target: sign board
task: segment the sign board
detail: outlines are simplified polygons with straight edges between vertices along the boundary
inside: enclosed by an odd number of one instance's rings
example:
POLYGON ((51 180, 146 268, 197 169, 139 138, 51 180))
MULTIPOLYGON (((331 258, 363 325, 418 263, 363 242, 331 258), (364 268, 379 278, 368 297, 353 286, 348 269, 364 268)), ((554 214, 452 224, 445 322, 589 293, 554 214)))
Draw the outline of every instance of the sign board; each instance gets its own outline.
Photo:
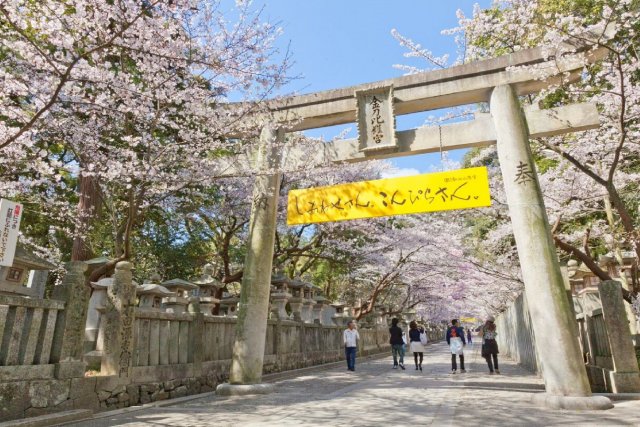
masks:
POLYGON ((360 151, 365 152, 394 151, 396 148, 395 119, 393 108, 393 86, 387 86, 378 88, 361 91, 356 92, 359 141, 359 147, 360 151))
POLYGON ((289 191, 287 221, 288 225, 294 225, 418 213, 485 207, 491 205, 487 168, 478 167, 451 171, 396 178, 384 179, 289 191))
POLYGON ((22 205, 5 199, 0 199, 0 266, 11 266, 13 262, 18 238, 20 222, 22 214, 22 205))

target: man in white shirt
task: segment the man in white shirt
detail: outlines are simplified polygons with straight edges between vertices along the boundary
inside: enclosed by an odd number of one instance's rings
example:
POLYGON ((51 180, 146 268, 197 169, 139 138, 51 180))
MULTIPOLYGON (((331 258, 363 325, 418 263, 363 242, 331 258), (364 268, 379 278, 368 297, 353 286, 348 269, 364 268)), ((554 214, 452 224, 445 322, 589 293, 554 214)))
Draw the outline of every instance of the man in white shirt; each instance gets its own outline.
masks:
POLYGON ((359 334, 355 327, 355 323, 352 319, 348 323, 348 328, 343 333, 343 341, 345 348, 345 353, 347 362, 348 370, 351 371, 355 371, 355 361, 357 349, 357 341, 360 339, 359 334))

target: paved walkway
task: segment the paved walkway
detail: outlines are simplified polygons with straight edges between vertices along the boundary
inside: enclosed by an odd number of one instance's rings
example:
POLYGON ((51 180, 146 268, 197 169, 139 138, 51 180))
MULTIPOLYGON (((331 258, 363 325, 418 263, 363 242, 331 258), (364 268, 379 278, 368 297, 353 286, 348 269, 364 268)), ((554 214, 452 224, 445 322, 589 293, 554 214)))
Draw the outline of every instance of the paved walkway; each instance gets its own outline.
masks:
POLYGON ((482 425, 489 426, 544 426, 557 425, 568 426, 640 425, 640 401, 617 402, 614 409, 602 412, 590 412, 556 411, 535 407, 529 401, 531 394, 544 390, 541 380, 506 360, 501 365, 502 375, 489 376, 487 368, 479 354, 479 344, 467 348, 467 374, 450 375, 450 358, 445 343, 436 343, 429 346, 422 373, 414 370, 412 357, 407 359, 407 371, 391 370, 390 357, 357 364, 355 373, 347 372, 345 367, 313 370, 295 377, 277 381, 277 392, 270 395, 237 397, 219 397, 212 395, 179 404, 118 414, 74 424, 78 426, 245 426, 256 425, 279 426, 291 425, 320 426, 375 426, 410 425, 458 426, 482 425))

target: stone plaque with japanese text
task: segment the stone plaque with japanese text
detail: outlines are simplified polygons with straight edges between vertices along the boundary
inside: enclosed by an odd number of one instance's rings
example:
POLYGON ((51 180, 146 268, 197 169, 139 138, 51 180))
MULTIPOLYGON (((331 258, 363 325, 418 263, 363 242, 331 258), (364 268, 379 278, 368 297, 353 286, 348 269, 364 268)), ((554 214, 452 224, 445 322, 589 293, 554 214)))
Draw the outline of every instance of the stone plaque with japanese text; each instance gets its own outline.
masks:
POLYGON ((396 147, 395 122, 393 107, 393 86, 389 86, 356 92, 358 111, 359 149, 364 152, 394 151, 396 147))

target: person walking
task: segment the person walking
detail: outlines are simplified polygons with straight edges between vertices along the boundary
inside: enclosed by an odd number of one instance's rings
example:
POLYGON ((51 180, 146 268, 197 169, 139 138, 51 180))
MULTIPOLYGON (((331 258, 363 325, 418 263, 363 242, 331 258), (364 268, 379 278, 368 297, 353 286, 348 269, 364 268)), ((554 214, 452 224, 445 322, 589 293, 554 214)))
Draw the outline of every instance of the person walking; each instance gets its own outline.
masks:
POLYGON ((343 341, 345 349, 345 353, 347 365, 349 371, 355 371, 355 364, 357 348, 357 343, 360 338, 357 330, 355 326, 355 322, 351 319, 348 323, 347 328, 343 333, 343 341))
POLYGON ((398 325, 400 319, 394 318, 392 320, 392 325, 389 329, 390 337, 390 343, 392 348, 393 362, 393 369, 397 369, 399 365, 402 370, 405 370, 404 363, 404 348, 405 344, 403 338, 403 333, 402 329, 398 325))
POLYGON ((490 375, 496 374, 500 374, 498 362, 498 356, 499 351, 496 339, 497 335, 495 322, 495 318, 493 316, 489 316, 479 332, 480 337, 482 337, 482 349, 481 353, 482 357, 486 359, 490 373, 490 375))
POLYGON ((471 344, 472 342, 472 337, 471 328, 467 328, 467 343, 471 344))
POLYGON ((426 335, 423 328, 419 328, 416 322, 412 321, 410 324, 409 336, 410 342, 410 351, 413 352, 415 364, 415 369, 422 371, 422 366, 425 349, 424 345, 427 343, 425 341, 426 335), (422 336, 424 333, 424 337, 422 336))
POLYGON ((466 343, 463 329, 458 326, 458 320, 454 318, 451 322, 452 325, 447 329, 446 340, 450 348, 452 356, 452 374, 457 374, 456 354, 459 356, 461 373, 466 373, 464 362, 464 355, 463 350, 466 343))

